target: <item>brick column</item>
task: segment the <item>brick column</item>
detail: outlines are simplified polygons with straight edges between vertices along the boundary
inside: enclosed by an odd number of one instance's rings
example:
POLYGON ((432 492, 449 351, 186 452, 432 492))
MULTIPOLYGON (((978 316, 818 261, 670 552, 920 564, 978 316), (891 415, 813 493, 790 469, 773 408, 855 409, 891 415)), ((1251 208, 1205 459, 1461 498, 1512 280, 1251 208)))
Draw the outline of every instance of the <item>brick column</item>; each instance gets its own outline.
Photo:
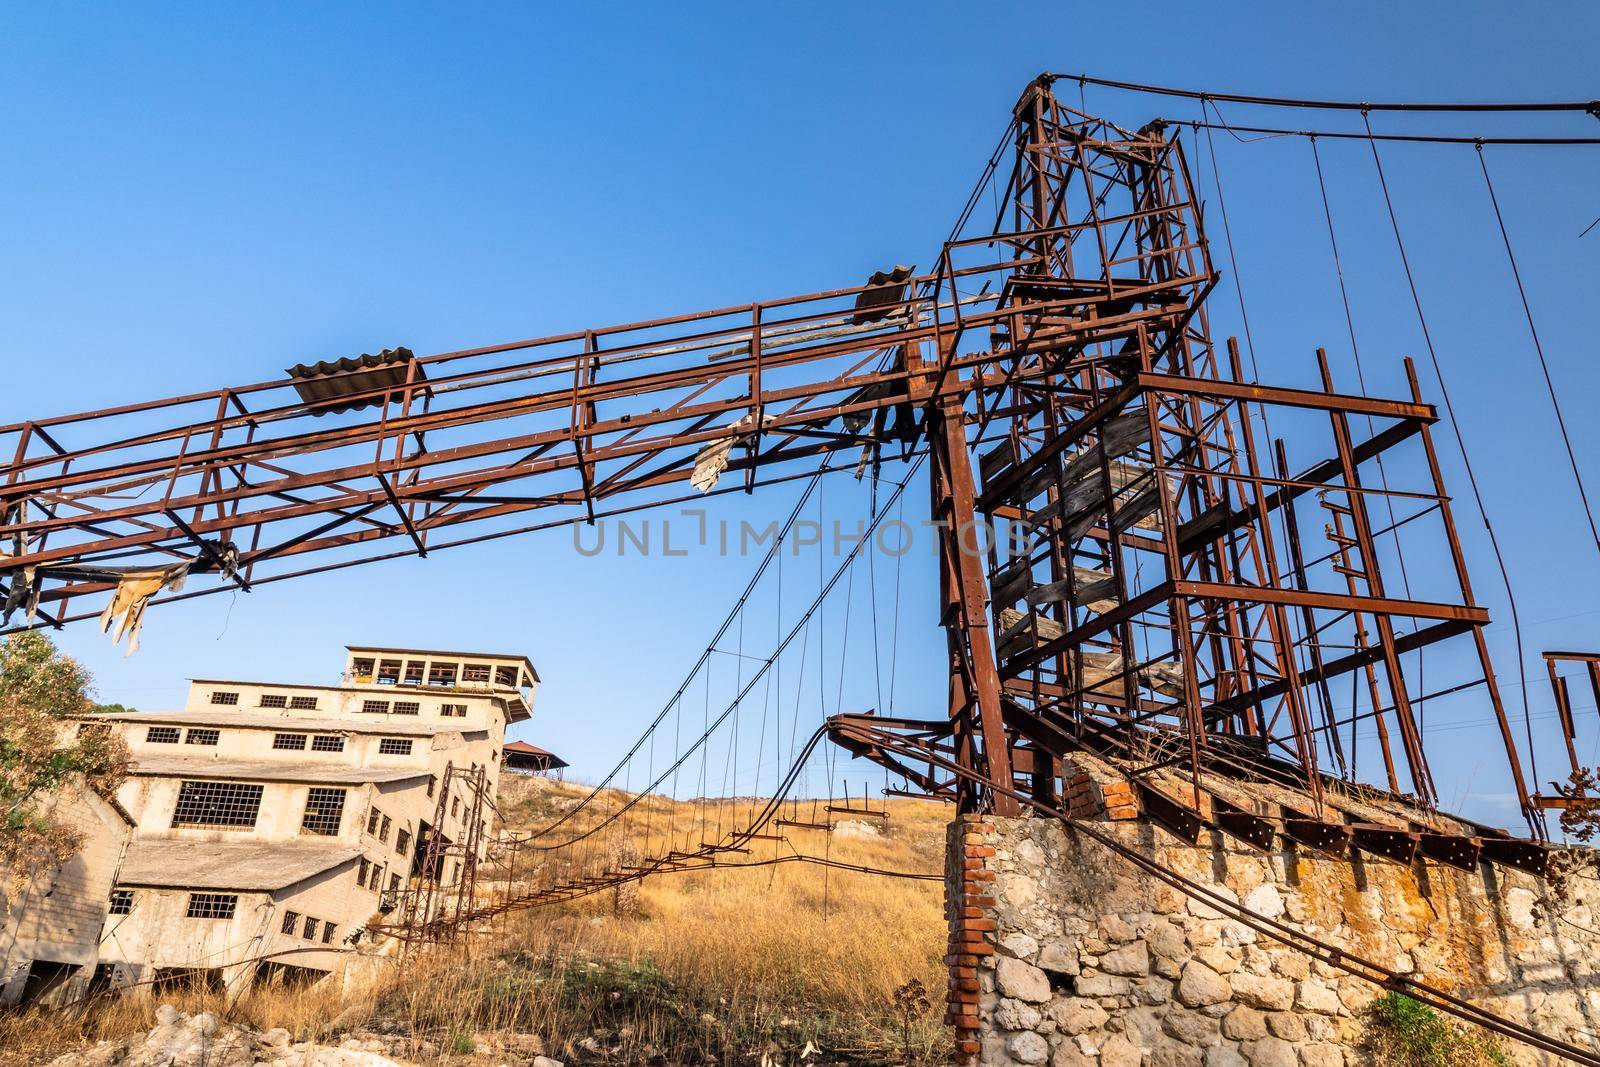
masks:
POLYGON ((981 816, 965 815, 956 818, 949 827, 945 888, 945 904, 949 935, 948 950, 945 960, 949 973, 945 1022, 954 1028, 954 1062, 962 1067, 978 1064, 980 1051, 979 970, 985 958, 993 956, 996 924, 992 886, 995 877, 991 861, 995 855, 993 823, 981 816))

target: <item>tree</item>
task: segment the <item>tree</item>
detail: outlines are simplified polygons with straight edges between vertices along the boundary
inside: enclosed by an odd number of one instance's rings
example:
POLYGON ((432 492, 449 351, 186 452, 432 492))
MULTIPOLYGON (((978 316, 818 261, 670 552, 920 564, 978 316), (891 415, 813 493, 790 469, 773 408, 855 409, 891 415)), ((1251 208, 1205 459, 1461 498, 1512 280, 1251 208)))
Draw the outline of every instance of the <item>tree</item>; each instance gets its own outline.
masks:
POLYGON ((123 739, 106 725, 73 726, 71 719, 91 712, 90 675, 77 661, 60 653, 46 636, 30 630, 0 639, 0 866, 9 867, 13 878, 23 878, 53 868, 73 856, 82 845, 81 834, 57 822, 49 813, 50 801, 64 792, 87 787, 109 795, 128 775, 129 752, 123 739))

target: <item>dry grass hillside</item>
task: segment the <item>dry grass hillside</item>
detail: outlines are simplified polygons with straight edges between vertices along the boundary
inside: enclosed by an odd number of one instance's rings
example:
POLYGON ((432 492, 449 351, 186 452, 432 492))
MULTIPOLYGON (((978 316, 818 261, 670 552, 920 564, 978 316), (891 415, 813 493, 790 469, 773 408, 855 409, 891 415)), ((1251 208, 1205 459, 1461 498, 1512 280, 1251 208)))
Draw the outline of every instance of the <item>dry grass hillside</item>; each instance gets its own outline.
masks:
MULTIPOLYGON (((426 1064, 530 1064, 539 1052, 571 1064, 782 1064, 936 1062, 948 1057, 942 1021, 944 929, 940 882, 891 878, 797 862, 663 874, 570 902, 501 915, 467 942, 414 953, 376 989, 232 990, 225 994, 125 998, 74 1012, 0 1019, 0 1065, 46 1063, 56 1051, 148 1030, 162 1001, 262 1030, 284 1026, 295 1040, 356 1041, 383 1048, 399 1062, 426 1064), (896 993, 915 981, 927 992, 927 1002, 906 1014, 896 1009, 896 993)), ((750 842, 751 853, 726 857, 744 863, 799 852, 864 866, 931 873, 941 870, 947 806, 891 799, 888 820, 844 820, 834 831, 772 827, 788 840, 750 842)), ((692 847, 748 820, 752 801, 682 805, 653 796, 633 806, 628 820, 594 839, 589 847, 640 857, 660 854, 669 839, 692 847)), ((508 829, 525 830, 547 823, 588 790, 540 779, 509 779, 499 801, 508 829)), ((562 827, 564 833, 593 826, 632 797, 608 791, 562 827)), ((560 873, 522 860, 515 881, 524 890, 560 873)), ((574 850, 560 850, 543 863, 559 867, 574 850)), ((830 819, 806 804, 801 821, 830 819)), ((503 892, 504 883, 486 886, 485 896, 503 892)))

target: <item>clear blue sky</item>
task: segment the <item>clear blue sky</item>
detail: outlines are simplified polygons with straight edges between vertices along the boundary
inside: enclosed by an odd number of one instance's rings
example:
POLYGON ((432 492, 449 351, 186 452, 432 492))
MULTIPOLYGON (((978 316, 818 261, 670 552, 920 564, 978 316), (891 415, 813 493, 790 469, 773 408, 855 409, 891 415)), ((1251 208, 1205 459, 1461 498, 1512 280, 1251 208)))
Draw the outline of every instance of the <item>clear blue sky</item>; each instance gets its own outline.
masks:
MULTIPOLYGON (((1593 52, 1600 16, 1591 4, 1154 5, 867 5, 9 6, 0 13, 0 422, 266 378, 292 363, 405 344, 421 353, 853 283, 894 262, 928 262, 1025 83, 1043 68, 1219 90, 1357 99, 1589 99, 1600 95, 1593 52)), ((96 671, 103 697, 150 709, 176 704, 190 675, 331 679, 345 642, 525 650, 547 679, 529 738, 565 753, 588 776, 663 703, 749 573, 749 561, 583 559, 560 534, 195 601, 152 614, 141 653, 127 661, 90 627, 60 637, 96 671)), ((1576 510, 1471 150, 1393 149, 1391 182, 1415 248, 1419 280, 1491 508, 1508 547, 1530 658, 1542 647, 1600 647, 1592 596, 1600 570, 1576 510)), ((1306 383, 1315 344, 1349 358, 1304 142, 1218 146, 1263 376, 1306 383)), ((1579 148, 1545 156, 1509 150, 1491 157, 1582 457, 1600 482, 1589 400, 1600 389, 1590 311, 1600 233, 1577 236, 1600 212, 1600 154, 1579 148)), ((1326 147, 1365 356, 1380 389, 1399 390, 1398 356, 1422 350, 1361 144, 1326 147)), ((926 558, 907 559, 899 667, 901 711, 935 711, 943 693, 926 558)), ((1502 788, 1478 764, 1489 735, 1474 728, 1445 743, 1444 796, 1502 788)), ((1088 106, 1130 125, 1195 109, 1089 89, 1088 106)), ((1501 619, 1505 604, 1474 521, 1466 523, 1482 597, 1501 619)), ((722 506, 732 516, 782 513, 793 494, 722 506)), ((870 705, 871 669, 856 663, 844 704, 870 705)), ((1231 288, 1215 299, 1217 335, 1239 331, 1231 288)), ((859 516, 859 491, 842 486, 824 507, 859 516)), ((1509 681, 1516 672, 1507 628, 1493 643, 1509 681)), ((1482 705, 1458 704, 1449 713, 1473 722, 1482 705)))

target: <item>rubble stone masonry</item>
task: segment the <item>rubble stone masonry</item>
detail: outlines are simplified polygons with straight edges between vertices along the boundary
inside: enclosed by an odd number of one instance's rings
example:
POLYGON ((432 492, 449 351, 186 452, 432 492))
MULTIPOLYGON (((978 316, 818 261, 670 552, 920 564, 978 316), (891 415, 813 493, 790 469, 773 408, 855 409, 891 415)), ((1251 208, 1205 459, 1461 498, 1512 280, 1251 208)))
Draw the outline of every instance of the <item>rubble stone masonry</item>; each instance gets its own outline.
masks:
MULTIPOLYGON (((1361 1063, 1367 1006, 1383 992, 1375 986, 1269 939, 1140 872, 1110 850, 1055 819, 963 816, 951 824, 947 866, 950 976, 947 1021, 955 1030, 957 1062, 1075 1067, 1339 1067, 1361 1063)), ((1096 819, 1100 831, 1244 906, 1574 1044, 1600 1049, 1600 890, 1591 872, 1567 876, 1559 886, 1520 872, 1485 866, 1471 872, 1429 863, 1408 867, 1359 855, 1352 863, 1286 847, 1269 855, 1204 832, 1198 846, 1186 845, 1141 818, 1125 784, 1068 770, 1065 800, 1075 818, 1096 819)), ((1517 1063, 1555 1063, 1552 1057, 1506 1041, 1506 1049, 1517 1063)))

